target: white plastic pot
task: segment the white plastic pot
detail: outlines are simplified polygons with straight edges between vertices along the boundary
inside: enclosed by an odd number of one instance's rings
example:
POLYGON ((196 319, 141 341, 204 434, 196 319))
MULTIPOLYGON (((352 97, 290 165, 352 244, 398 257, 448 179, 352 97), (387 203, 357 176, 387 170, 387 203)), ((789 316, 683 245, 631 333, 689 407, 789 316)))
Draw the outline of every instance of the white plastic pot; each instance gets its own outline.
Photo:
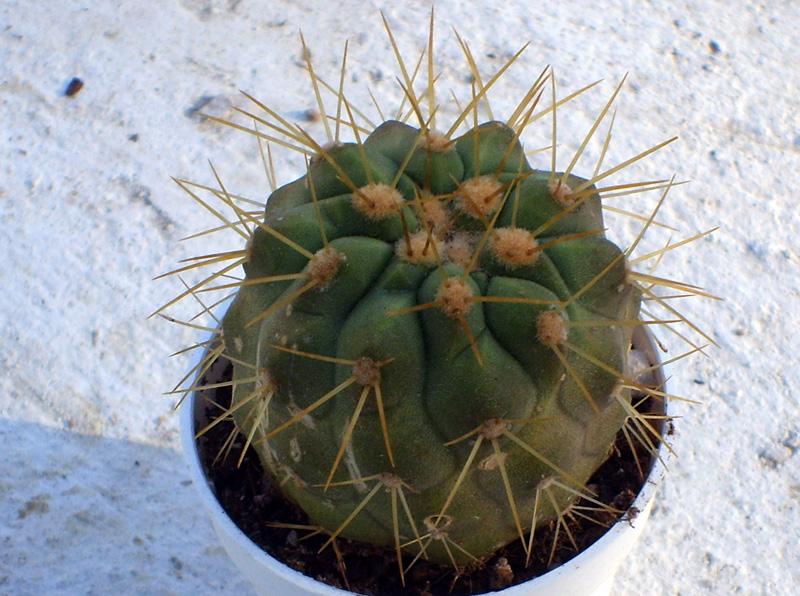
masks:
MULTIPOLYGON (((205 403, 191 394, 181 411, 181 435, 184 452, 189 465, 192 479, 211 518, 222 545, 241 572, 254 586, 258 594, 266 596, 352 596, 353 592, 338 589, 310 578, 292 569, 272 557, 255 544, 236 526, 219 503, 205 474, 199 458, 195 436, 197 430, 206 426, 205 403)), ((591 546, 564 564, 535 579, 499 591, 491 592, 491 596, 609 596, 615 573, 638 539, 652 508, 656 491, 664 472, 664 462, 668 459, 669 451, 662 442, 659 455, 630 510, 639 512, 633 520, 621 519, 591 546)), ((659 361, 657 349, 649 333, 643 331, 635 340, 637 348, 645 352, 651 362, 659 361)), ((665 382, 670 376, 663 366, 657 373, 656 382, 662 385, 661 390, 668 394, 665 382)))

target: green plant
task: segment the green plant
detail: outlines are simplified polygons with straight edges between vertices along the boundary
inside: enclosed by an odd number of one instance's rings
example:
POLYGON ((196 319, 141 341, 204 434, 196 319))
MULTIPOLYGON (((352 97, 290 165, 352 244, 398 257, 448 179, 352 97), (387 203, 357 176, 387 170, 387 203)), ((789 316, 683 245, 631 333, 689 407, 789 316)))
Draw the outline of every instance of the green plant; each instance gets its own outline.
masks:
MULTIPOLYGON (((529 553, 537 527, 563 517, 580 497, 601 507, 584 485, 606 458, 620 432, 654 450, 661 438, 648 416, 637 412, 632 394, 660 401, 668 396, 638 378, 628 363, 633 329, 652 323, 668 326, 684 321, 654 287, 661 284, 684 293, 703 294, 696 287, 633 271, 631 254, 674 183, 668 179, 604 185, 608 178, 675 139, 656 146, 612 168, 601 169, 611 132, 610 125, 593 175, 581 179, 572 171, 609 111, 623 83, 617 87, 564 172, 556 170, 556 109, 587 89, 557 101, 553 72, 546 68, 504 121, 494 119, 487 94, 518 55, 485 84, 465 43, 461 42, 475 82, 462 110, 446 131, 437 131, 432 39, 419 64, 428 59, 428 76, 422 92, 415 91, 416 71, 409 75, 387 26, 401 69, 405 101, 396 118, 375 126, 346 100, 343 89, 327 85, 307 63, 330 142, 320 143, 302 128, 250 97, 266 116, 239 109, 253 127, 217 119, 272 143, 290 146, 308 157, 306 175, 272 192, 263 215, 253 213, 219 181, 219 188, 204 187, 235 214, 230 219, 209 207, 225 224, 247 238, 246 250, 205 256, 177 271, 228 264, 178 297, 214 290, 236 292, 222 323, 222 343, 209 357, 225 354, 233 364, 233 404, 219 419, 233 417, 249 448, 255 448, 271 480, 333 538, 341 536, 372 543, 458 567, 483 558, 516 538, 529 553), (609 197, 660 190, 661 198, 630 249, 623 251, 605 236, 604 203, 609 197), (540 118, 548 119, 550 169, 533 169, 519 139, 540 118), (642 311, 643 296, 672 316, 670 321, 642 311), (330 118, 320 97, 327 88, 336 95, 336 115, 330 118), (246 276, 232 283, 219 282, 241 265, 246 276), (351 143, 340 140, 344 129, 353 137, 351 143)), ((655 259, 691 239, 644 256, 640 263, 655 259)), ((202 204, 194 184, 178 183, 202 204)))

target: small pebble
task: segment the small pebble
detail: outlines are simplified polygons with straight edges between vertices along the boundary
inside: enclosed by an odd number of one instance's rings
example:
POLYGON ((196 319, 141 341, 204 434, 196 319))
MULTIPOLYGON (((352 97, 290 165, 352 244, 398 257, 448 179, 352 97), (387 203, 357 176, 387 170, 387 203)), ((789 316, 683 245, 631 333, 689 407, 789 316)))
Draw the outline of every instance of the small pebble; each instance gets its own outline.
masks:
POLYGON ((79 93, 84 86, 84 82, 80 78, 74 77, 68 84, 65 90, 64 95, 68 97, 73 97, 79 93))

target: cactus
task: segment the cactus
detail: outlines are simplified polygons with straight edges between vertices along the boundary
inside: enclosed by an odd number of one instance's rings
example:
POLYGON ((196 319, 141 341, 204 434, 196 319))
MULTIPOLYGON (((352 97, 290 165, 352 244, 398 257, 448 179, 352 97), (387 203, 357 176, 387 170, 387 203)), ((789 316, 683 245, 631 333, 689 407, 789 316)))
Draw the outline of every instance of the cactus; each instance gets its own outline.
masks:
MULTIPOLYGON (((603 208, 604 195, 661 190, 663 199, 674 183, 663 180, 600 187, 605 178, 669 143, 662 143, 617 166, 583 179, 572 173, 586 142, 565 171, 556 171, 556 99, 553 73, 546 69, 507 120, 476 121, 496 77, 484 85, 463 42, 476 81, 470 101, 445 133, 435 130, 434 70, 422 95, 411 91, 415 82, 403 66, 401 83, 411 106, 411 118, 390 119, 377 126, 355 123, 354 110, 339 88, 335 135, 325 145, 256 101, 273 120, 239 110, 262 126, 233 125, 263 139, 277 139, 262 131, 264 124, 309 155, 306 174, 270 194, 263 217, 246 211, 221 183, 213 193, 237 215, 225 224, 248 237, 246 250, 199 259, 202 266, 235 261, 181 295, 196 294, 241 264, 245 279, 216 289, 237 289, 221 326, 225 351, 233 366, 233 402, 222 418, 231 417, 275 484, 333 538, 346 537, 458 567, 484 558, 515 539, 529 552, 538 527, 562 518, 579 496, 592 500, 586 481, 606 459, 621 429, 652 448, 659 435, 632 406, 633 389, 661 400, 664 394, 637 381, 628 364, 633 329, 648 323, 639 315, 643 296, 654 297, 653 283, 699 294, 696 287, 634 273, 628 256, 606 236, 603 208), (524 152, 520 136, 543 115, 552 119, 551 168, 535 169, 524 152), (351 143, 339 139, 341 123, 353 134, 351 143), (552 92, 551 107, 538 109, 540 98, 552 92)), ((588 142, 603 121, 623 83, 619 85, 586 136, 588 142)), ((317 95, 325 84, 307 63, 317 95)), ((189 183, 179 184, 197 199, 189 183)))
MULTIPOLYGON (((223 322, 224 338, 235 364, 234 417, 271 474, 316 523, 349 538, 395 546, 395 522, 404 542, 434 531, 460 547, 450 552, 458 563, 488 554, 528 530, 539 486, 558 478, 566 487, 551 489, 559 509, 565 508, 604 459, 625 419, 631 390, 617 387, 619 374, 624 376, 632 327, 604 323, 637 320, 641 294, 626 278, 624 254, 604 236, 600 199, 593 184, 575 176, 531 170, 512 127, 490 121, 439 147, 423 130, 393 120, 380 125, 360 146, 345 143, 326 150, 303 178, 274 192, 267 203, 265 225, 255 231, 244 268, 249 285, 242 285, 223 322), (396 521, 392 492, 403 495, 411 515, 396 521)), ((445 562, 449 557, 441 539, 426 548, 429 558, 445 562)), ((540 503, 539 524, 554 517, 553 502, 540 503)))

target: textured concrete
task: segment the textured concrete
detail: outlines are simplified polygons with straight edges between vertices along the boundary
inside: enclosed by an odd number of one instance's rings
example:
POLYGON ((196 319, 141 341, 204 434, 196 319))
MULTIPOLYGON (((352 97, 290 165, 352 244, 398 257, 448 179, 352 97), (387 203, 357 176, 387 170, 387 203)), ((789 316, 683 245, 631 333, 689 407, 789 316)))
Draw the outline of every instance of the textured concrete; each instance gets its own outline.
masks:
MULTIPOLYGON (((426 42, 429 5, 407 10, 379 0, 361 2, 189 0, 108 2, 1 0, 0 13, 0 595, 137 594, 251 594, 218 545, 189 483, 179 449, 173 399, 164 395, 183 374, 188 359, 167 357, 192 341, 195 332, 146 316, 183 288, 177 280, 151 281, 190 255, 237 247, 237 238, 180 244, 178 239, 214 224, 170 179, 170 175, 215 184, 206 159, 212 160, 231 191, 262 200, 268 193, 255 143, 246 135, 200 120, 193 109, 228 115, 231 105, 245 105, 237 89, 250 91, 287 118, 298 118, 315 105, 302 65, 298 29, 303 28, 319 72, 334 82, 343 42, 350 38, 348 99, 370 110, 365 84, 386 107, 399 99, 392 60, 377 10, 383 9, 408 57, 426 42), (72 98, 63 95, 73 76, 86 83, 72 98)), ((788 0, 749 6, 717 0, 629 2, 525 2, 513 0, 475 9, 451 0, 436 2, 442 89, 464 83, 466 70, 450 27, 455 26, 469 43, 485 74, 492 72, 527 40, 533 43, 505 82, 496 111, 506 110, 546 64, 553 64, 562 94, 604 77, 600 90, 560 113, 564 161, 619 78, 629 71, 607 164, 617 163, 677 133, 681 140, 636 166, 636 179, 676 176, 692 183, 674 189, 659 218, 680 229, 673 243, 717 225, 718 232, 665 258, 659 274, 693 281, 726 301, 686 300, 681 309, 720 345, 675 366, 674 392, 703 403, 682 404, 673 462, 643 541, 619 573, 617 596, 794 595, 800 582, 800 384, 797 379, 800 332, 800 227, 796 175, 800 168, 798 4, 788 0)), ((302 172, 302 158, 294 155, 275 164, 282 182, 302 172)), ((629 242, 636 228, 630 223, 620 226, 620 240, 629 242)), ((536 141, 548 145, 548 125, 543 121, 536 141)), ((652 198, 616 202, 643 209, 652 198)), ((665 337, 673 355, 681 352, 680 341, 665 337)), ((443 104, 442 118, 456 110, 443 104)), ((184 317, 188 304, 172 314, 184 317)))

